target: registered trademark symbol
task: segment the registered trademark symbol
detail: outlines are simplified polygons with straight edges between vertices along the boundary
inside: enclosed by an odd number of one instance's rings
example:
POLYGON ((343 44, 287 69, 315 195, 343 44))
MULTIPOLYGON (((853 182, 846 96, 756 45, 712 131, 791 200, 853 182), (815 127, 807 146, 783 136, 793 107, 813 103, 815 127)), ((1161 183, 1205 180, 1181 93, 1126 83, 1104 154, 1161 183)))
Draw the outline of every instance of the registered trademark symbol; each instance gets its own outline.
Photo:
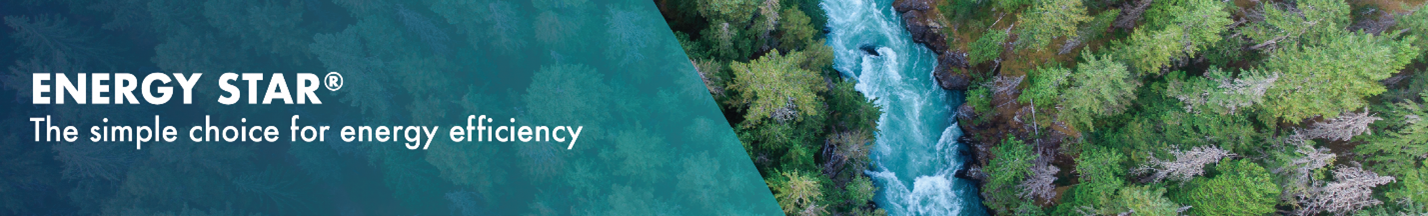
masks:
POLYGON ((327 89, 331 91, 335 91, 341 88, 344 83, 344 79, 339 73, 334 71, 329 73, 325 75, 324 80, 324 84, 327 89))

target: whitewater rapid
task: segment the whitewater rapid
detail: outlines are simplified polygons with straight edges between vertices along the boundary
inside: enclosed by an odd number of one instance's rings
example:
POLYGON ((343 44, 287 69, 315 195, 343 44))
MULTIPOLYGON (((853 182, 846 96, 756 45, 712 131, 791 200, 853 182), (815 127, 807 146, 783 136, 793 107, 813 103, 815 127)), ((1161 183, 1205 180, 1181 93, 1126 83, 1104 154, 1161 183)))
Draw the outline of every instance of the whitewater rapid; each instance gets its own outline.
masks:
POLYGON ((876 164, 874 170, 865 171, 877 182, 880 189, 875 201, 892 215, 987 215, 980 203, 975 186, 969 181, 953 177, 955 171, 961 168, 964 158, 960 153, 964 146, 955 140, 962 135, 953 118, 953 108, 962 103, 960 94, 940 89, 931 75, 935 63, 935 54, 921 45, 913 42, 901 23, 900 17, 891 7, 892 0, 824 0, 820 5, 828 15, 828 42, 835 52, 835 68, 846 76, 855 78, 859 83, 854 87, 883 107, 872 157, 876 164), (872 47, 879 55, 871 55, 859 48, 864 46, 872 47))

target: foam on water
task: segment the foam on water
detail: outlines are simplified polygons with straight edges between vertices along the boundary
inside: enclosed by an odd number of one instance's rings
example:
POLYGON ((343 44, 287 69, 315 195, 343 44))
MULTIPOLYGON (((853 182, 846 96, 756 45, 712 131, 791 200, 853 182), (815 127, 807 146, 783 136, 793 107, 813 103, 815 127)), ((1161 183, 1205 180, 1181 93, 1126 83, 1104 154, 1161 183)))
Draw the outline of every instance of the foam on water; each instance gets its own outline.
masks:
POLYGON ((961 100, 938 87, 931 75, 935 63, 935 54, 921 45, 912 42, 910 36, 901 25, 900 16, 890 8, 892 0, 826 0, 820 4, 828 14, 829 44, 835 51, 835 68, 849 77, 855 77, 859 82, 854 88, 875 100, 883 109, 872 157, 877 162, 876 170, 866 171, 878 184, 881 189, 875 201, 893 215, 985 215, 973 185, 968 181, 952 176, 962 165, 963 157, 958 150, 965 148, 955 140, 962 135, 960 130, 951 120, 953 107, 961 100), (879 55, 873 56, 858 48, 862 46, 874 46, 879 55))

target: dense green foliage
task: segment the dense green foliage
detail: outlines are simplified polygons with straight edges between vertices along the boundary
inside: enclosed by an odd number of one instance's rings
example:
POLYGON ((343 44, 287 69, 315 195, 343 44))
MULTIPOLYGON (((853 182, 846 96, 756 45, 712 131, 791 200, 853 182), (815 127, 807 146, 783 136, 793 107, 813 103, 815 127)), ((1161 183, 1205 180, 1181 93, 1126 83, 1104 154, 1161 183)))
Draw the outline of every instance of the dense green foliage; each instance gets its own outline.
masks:
POLYGON ((940 6, 953 29, 945 32, 955 49, 966 50, 972 71, 986 71, 979 77, 1027 77, 1020 83, 1009 85, 982 78, 967 91, 967 106, 977 113, 960 119, 989 159, 979 162, 987 176, 981 195, 990 210, 1001 214, 1044 213, 1055 215, 1202 215, 1331 214, 1354 212, 1389 214, 1424 212, 1424 160, 1428 158, 1428 92, 1428 61, 1424 60, 1428 23, 1423 3, 1415 1, 1362 1, 1326 0, 1268 1, 1158 0, 1154 1, 986 1, 948 1, 940 6), (1004 154, 1025 160, 1051 156, 1076 160, 1055 160, 1051 164, 1062 169, 1054 186, 1064 189, 1054 203, 1039 206, 1032 198, 1018 196, 1018 182, 1031 175, 1030 164, 1018 164, 1004 154), (1005 143, 1055 143, 1060 152, 1020 155, 1005 143), (1006 54, 996 48, 1004 31, 1018 49, 1006 54), (1016 102, 999 102, 1002 92, 1015 97, 1016 102), (1165 175, 1179 176, 1173 181, 1162 181, 1165 175), (996 86, 1014 86, 1011 91, 996 86), (980 64, 994 60, 1001 64, 980 64))
POLYGON ((1424 106, 1420 101, 1428 101, 1428 93, 1421 93, 1422 97, 1415 101, 1411 99, 1391 104, 1387 104, 1378 109, 1388 121, 1380 121, 1376 127, 1380 130, 1375 134, 1363 137, 1364 143, 1355 148, 1356 153, 1372 156, 1367 159, 1377 171, 1394 174, 1406 174, 1425 167, 1421 160, 1428 156, 1428 120, 1423 119, 1428 116, 1428 106, 1424 106))
POLYGON ((1363 108, 1368 104, 1364 98, 1382 93, 1386 88, 1377 81, 1385 79, 1402 69, 1417 56, 1417 48, 1408 44, 1416 38, 1411 36, 1401 40, 1387 40, 1377 36, 1355 33, 1325 38, 1321 45, 1285 48, 1272 53, 1262 66, 1264 70, 1284 73, 1280 81, 1266 91, 1266 96, 1270 98, 1265 106, 1272 115, 1293 122, 1316 116, 1335 117, 1342 112, 1363 108), (1379 56, 1379 58, 1361 58, 1365 56, 1379 56))
POLYGON ((758 123, 767 118, 772 118, 780 122, 800 119, 805 115, 820 115, 821 104, 817 94, 827 89, 819 75, 811 71, 798 67, 801 63, 808 59, 800 52, 794 52, 787 55, 780 55, 778 51, 773 52, 749 63, 735 62, 731 64, 735 81, 729 85, 729 89, 743 93, 740 102, 744 104, 749 104, 747 108, 746 120, 752 123, 758 123))
MULTIPOLYGON (((1342 0, 1259 1, 1171 0, 1143 1, 1004 0, 982 1, 934 0, 950 50, 965 51, 972 77, 961 119, 984 151, 982 201, 995 214, 1108 215, 1258 215, 1291 212, 1334 213, 1362 210, 1387 213, 1424 211, 1424 160, 1428 152, 1428 112, 1424 61, 1428 24, 1422 3, 1389 1, 1349 2, 1342 0), (1055 173, 1056 199, 1033 199, 1024 183, 1037 178, 1038 157, 1074 158, 1046 160, 1063 171, 1055 173), (1391 183, 1351 186, 1334 176, 1377 175, 1395 179, 1391 183), (1336 172, 1358 172, 1352 167, 1364 167, 1373 175, 1336 172), (1166 175, 1178 176, 1176 181, 1159 181, 1166 175), (1060 149, 1042 153, 1047 146, 1060 149)), ((860 138, 874 130, 877 109, 851 89, 851 83, 831 76, 824 61, 813 60, 827 49, 816 32, 821 14, 803 2, 781 5, 778 29, 758 26, 771 18, 764 3, 697 1, 691 4, 717 8, 667 14, 695 62, 725 64, 704 72, 713 87, 729 86, 728 91, 713 92, 728 113, 744 117, 731 119, 758 165, 776 191, 788 190, 784 173, 803 175, 824 189, 823 201, 782 200, 800 212, 865 212, 871 208, 854 208, 846 203, 867 203, 863 176, 844 171, 849 161, 867 161, 858 155, 860 138), (800 53, 811 59, 793 66, 766 67, 782 76, 816 74, 833 83, 778 93, 782 101, 759 102, 767 88, 756 89, 738 77, 763 77, 757 82, 773 82, 771 76, 753 75, 751 68, 800 53), (793 121, 768 121, 780 110, 799 110, 793 121), (739 18, 703 11, 729 11, 739 18), (806 108, 800 100, 823 102, 806 108), (827 156, 826 147, 842 152, 827 156)))
POLYGON ((983 204, 994 210, 999 214, 1017 214, 1016 210, 1025 206, 1031 206, 1035 204, 1030 200, 1020 199, 1017 195, 1022 190, 1016 186, 1031 173, 1032 160, 1036 160, 1036 155, 1032 153, 1031 146, 1013 138, 1008 138, 995 146, 991 153, 993 158, 985 170, 990 177, 981 188, 995 195, 991 197, 984 197, 983 204))
POLYGON ((982 86, 974 86, 966 91, 966 104, 973 108, 973 112, 982 114, 984 115, 979 115, 975 122, 984 122, 989 120, 993 116, 989 113, 997 112, 993 108, 991 100, 993 96, 990 90, 982 86))
POLYGON ((1004 31, 989 31, 970 45, 970 50, 968 54, 968 58, 969 64, 979 64, 999 58, 1005 48, 1003 45, 1008 36, 1008 33, 1004 31))
POLYGON ((1016 30, 1019 37, 1017 44, 1017 48, 1031 48, 1039 50, 1044 48, 1056 38, 1075 37, 1077 33, 1076 25, 1091 19, 1087 14, 1081 0, 1048 0, 1046 1, 1037 1, 1027 12, 1018 14, 1018 18, 1024 23, 1016 30))
POLYGON ((1133 212, 1137 215, 1162 215, 1166 216, 1173 215, 1179 215, 1180 206, 1164 196, 1165 189, 1161 188, 1145 186, 1131 186, 1120 189, 1115 201, 1112 206, 1111 210, 1118 212, 1133 212))
POLYGON ((1108 56, 1097 57, 1086 51, 1083 55, 1087 60, 1079 64, 1076 71, 1070 77, 1067 88, 1058 94, 1060 105, 1065 107, 1061 110, 1070 118, 1071 123, 1087 130, 1094 130, 1092 118, 1101 117, 1117 114, 1126 109, 1129 105, 1136 89, 1141 84, 1132 75, 1126 66, 1119 62, 1114 61, 1108 56))
POLYGON ((1137 70, 1143 73, 1159 73, 1162 68, 1169 66, 1174 61, 1194 56, 1200 51, 1222 39, 1221 34, 1232 21, 1227 11, 1222 8, 1226 5, 1218 1, 1208 0, 1185 0, 1181 1, 1155 1, 1146 12, 1145 24, 1136 28, 1130 39, 1120 50, 1121 57, 1137 70))
POLYGON ((1407 29, 1410 34, 1418 37, 1420 39, 1414 42, 1414 46, 1426 50, 1419 56, 1421 61, 1422 60, 1428 59, 1428 9, 1428 4, 1424 4, 1419 6, 1413 13, 1400 19, 1401 20, 1398 24, 1403 29, 1407 29))
POLYGON ((1219 173, 1213 177, 1197 179, 1187 184, 1188 189, 1173 197, 1181 203, 1191 206, 1189 213, 1196 215, 1263 215, 1274 211, 1274 206, 1277 202, 1280 191, 1279 187, 1273 183, 1268 171, 1258 165, 1245 160, 1221 161, 1214 169, 1219 173))
MULTIPOLYGON (((1063 195, 1062 204, 1056 207, 1055 215, 1065 215, 1074 213, 1090 211, 1099 214, 1113 214, 1120 211, 1112 207, 1118 190, 1124 186, 1125 169, 1120 165, 1125 159, 1124 155, 1111 149, 1102 147, 1093 146, 1083 149, 1076 161, 1075 171, 1079 173, 1078 184, 1073 186, 1063 195)), ((1138 195, 1146 192, 1134 192, 1138 195)))
POLYGON ((1062 86, 1066 85, 1072 70, 1061 67, 1050 67, 1048 68, 1040 68, 1031 72, 1029 81, 1031 86, 1026 89, 1019 97, 1018 100, 1025 103, 1035 103, 1038 108, 1045 108, 1052 107, 1059 102, 1062 91, 1062 86))

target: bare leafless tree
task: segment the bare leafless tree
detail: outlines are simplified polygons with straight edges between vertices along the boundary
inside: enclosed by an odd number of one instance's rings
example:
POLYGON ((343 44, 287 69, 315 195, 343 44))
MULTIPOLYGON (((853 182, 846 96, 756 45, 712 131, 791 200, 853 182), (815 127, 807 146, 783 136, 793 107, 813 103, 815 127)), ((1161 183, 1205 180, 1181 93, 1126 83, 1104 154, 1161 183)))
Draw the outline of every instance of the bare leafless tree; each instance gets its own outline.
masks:
POLYGON ((1296 134, 1301 134, 1306 138, 1318 138, 1341 141, 1346 141, 1355 136, 1366 133, 1372 134, 1369 127, 1370 124, 1378 120, 1382 120, 1382 118, 1370 115, 1366 107, 1363 112, 1346 112, 1335 118, 1324 121, 1317 122, 1306 130, 1296 130, 1296 134))
POLYGON ((1282 167, 1275 168, 1272 172, 1288 177, 1280 181, 1280 187, 1282 188, 1281 199, 1291 201, 1309 192, 1310 184, 1316 180, 1313 174, 1314 171, 1325 167, 1334 162, 1336 155, 1332 153, 1326 148, 1321 148, 1313 147, 1309 141, 1299 138, 1290 137, 1285 142, 1295 146, 1297 155, 1291 155, 1289 161, 1282 167))
POLYGON ((1081 45, 1083 39, 1080 37, 1074 37, 1066 40, 1058 51, 1057 55, 1063 55, 1070 52, 1081 45))
POLYGON ((770 113, 770 117, 781 123, 789 121, 794 119, 798 117, 799 113, 795 100, 792 96, 787 97, 788 102, 786 106, 774 110, 770 113))
POLYGON ((1235 154, 1212 145, 1193 147, 1188 150, 1181 150, 1177 147, 1173 147, 1171 153, 1175 158, 1172 160, 1166 160, 1157 158, 1152 155, 1148 163, 1142 166, 1132 170, 1132 173, 1139 175, 1149 174, 1148 182, 1159 182, 1166 179, 1183 182, 1189 180, 1195 176, 1203 174, 1203 167, 1208 164, 1217 163, 1222 158, 1234 155, 1235 154))
POLYGON ((1054 181, 1058 178, 1054 175, 1061 170, 1050 164, 1050 157, 1042 153, 1030 168, 1031 174, 1017 186, 1022 190, 1017 194, 1024 199, 1035 200, 1039 200, 1043 202, 1050 202, 1056 195, 1054 181))
POLYGON ((1296 152, 1297 153, 1303 156, 1290 161, 1288 167, 1294 167, 1293 171, 1295 175, 1300 175, 1307 183, 1310 171, 1322 168, 1333 162, 1336 156, 1336 154, 1330 152, 1328 148, 1318 148, 1306 144, 1300 145, 1296 152))
POLYGON ((1211 69, 1206 78, 1215 81, 1219 85, 1215 88, 1211 88, 1188 91, 1183 93, 1176 93, 1171 95, 1184 103, 1187 112, 1200 113, 1203 109, 1195 109, 1198 107, 1209 106, 1222 107, 1226 113, 1235 113, 1239 109, 1263 102, 1265 92, 1274 85, 1281 74, 1277 72, 1249 75, 1253 73, 1243 73, 1239 78, 1224 75, 1229 73, 1216 69, 1211 69))
POLYGON ((990 86, 995 100, 992 101, 1003 101, 1000 103, 996 104, 996 107, 1003 107, 1007 105, 1011 105, 1016 101, 1014 96, 1019 92, 1017 88, 1021 83, 1025 77, 1024 75, 1012 77, 1001 75, 997 75, 990 86))
POLYGON ((765 19, 763 24, 765 24, 762 37, 768 39, 770 32, 776 30, 777 24, 781 18, 778 10, 781 8, 779 0, 766 0, 758 6, 759 14, 765 19))
POLYGON ((1001 95, 1012 95, 1018 92, 1016 88, 1021 83, 1025 76, 1024 75, 1020 76, 1011 77, 999 75, 995 77, 994 84, 993 93, 1001 95))
POLYGON ((1341 215, 1363 208, 1383 203, 1373 197, 1373 187, 1390 183, 1396 180, 1391 176, 1381 176, 1375 173, 1356 166, 1345 166, 1341 165, 1333 171, 1334 181, 1310 188, 1309 192, 1296 197, 1301 208, 1294 213, 1300 215, 1313 215, 1323 212, 1328 212, 1341 215))

